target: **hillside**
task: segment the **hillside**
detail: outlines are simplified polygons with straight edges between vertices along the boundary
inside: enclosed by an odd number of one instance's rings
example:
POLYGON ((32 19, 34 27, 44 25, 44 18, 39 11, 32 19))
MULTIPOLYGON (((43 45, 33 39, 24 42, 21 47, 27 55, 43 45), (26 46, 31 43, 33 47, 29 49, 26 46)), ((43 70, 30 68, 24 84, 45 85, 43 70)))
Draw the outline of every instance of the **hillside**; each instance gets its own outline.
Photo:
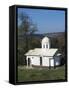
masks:
MULTIPOLYGON (((32 37, 37 37, 41 39, 45 36, 47 36, 51 38, 51 37, 55 37, 53 38, 57 37, 61 37, 65 35, 65 32, 55 32, 53 33, 40 34, 37 34, 27 35, 27 37, 34 36, 32 37)), ((24 35, 22 34, 20 35, 18 35, 18 37, 19 39, 24 37, 24 35)))

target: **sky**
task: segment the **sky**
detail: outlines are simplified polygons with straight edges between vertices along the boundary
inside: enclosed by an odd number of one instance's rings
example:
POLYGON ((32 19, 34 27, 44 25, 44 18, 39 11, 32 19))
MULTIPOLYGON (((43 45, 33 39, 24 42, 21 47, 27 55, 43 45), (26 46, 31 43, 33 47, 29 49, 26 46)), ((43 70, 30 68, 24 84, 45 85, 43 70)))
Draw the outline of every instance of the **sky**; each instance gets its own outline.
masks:
POLYGON ((37 25, 38 31, 36 33, 42 34, 45 33, 58 32, 64 32, 65 30, 65 11, 55 10, 39 9, 34 9, 22 8, 18 8, 18 14, 23 12, 24 13, 28 15, 32 21, 33 23, 37 25))

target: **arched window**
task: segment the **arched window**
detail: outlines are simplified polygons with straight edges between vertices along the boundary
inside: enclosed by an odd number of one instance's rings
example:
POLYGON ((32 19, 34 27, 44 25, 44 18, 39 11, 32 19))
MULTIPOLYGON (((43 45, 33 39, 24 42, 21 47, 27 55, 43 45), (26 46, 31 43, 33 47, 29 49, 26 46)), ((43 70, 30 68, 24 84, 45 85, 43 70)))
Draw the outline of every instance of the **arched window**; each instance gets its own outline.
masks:
POLYGON ((40 57, 40 64, 42 67, 42 57, 40 57))
POLYGON ((43 45, 43 48, 45 48, 45 45, 43 45))
POLYGON ((46 48, 48 48, 48 44, 46 44, 46 48))

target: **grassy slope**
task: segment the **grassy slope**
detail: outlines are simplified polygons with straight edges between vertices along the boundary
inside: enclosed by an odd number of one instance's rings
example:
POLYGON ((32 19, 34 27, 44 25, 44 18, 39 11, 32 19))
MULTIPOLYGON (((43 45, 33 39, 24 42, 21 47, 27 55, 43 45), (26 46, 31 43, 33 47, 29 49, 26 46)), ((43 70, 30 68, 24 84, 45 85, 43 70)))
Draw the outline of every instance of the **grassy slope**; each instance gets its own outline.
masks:
POLYGON ((42 69, 36 69, 38 68, 32 69, 18 69, 18 81, 21 81, 19 82, 24 81, 34 81, 47 80, 54 80, 61 79, 65 79, 65 67, 63 66, 61 67, 57 67, 57 69, 53 69, 53 68, 49 70, 48 68, 42 69))

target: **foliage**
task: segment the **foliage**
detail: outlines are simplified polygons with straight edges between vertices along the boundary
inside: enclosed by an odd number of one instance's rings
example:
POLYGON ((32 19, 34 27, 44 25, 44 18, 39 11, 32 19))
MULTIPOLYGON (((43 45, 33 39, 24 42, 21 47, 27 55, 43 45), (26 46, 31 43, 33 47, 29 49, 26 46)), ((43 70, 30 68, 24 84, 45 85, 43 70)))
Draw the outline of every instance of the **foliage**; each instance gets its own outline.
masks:
POLYGON ((54 48, 58 48, 59 52, 63 55, 64 58, 65 54, 65 34, 64 36, 65 32, 63 35, 54 37, 51 38, 51 47, 54 48))
POLYGON ((40 45, 36 42, 40 42, 31 35, 34 34, 37 30, 37 26, 35 23, 34 25, 31 19, 30 19, 28 15, 24 13, 20 13, 18 16, 18 65, 25 65, 26 63, 24 54, 30 49, 33 49, 34 47, 40 45))

